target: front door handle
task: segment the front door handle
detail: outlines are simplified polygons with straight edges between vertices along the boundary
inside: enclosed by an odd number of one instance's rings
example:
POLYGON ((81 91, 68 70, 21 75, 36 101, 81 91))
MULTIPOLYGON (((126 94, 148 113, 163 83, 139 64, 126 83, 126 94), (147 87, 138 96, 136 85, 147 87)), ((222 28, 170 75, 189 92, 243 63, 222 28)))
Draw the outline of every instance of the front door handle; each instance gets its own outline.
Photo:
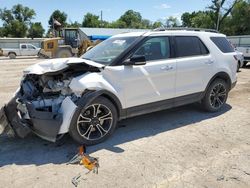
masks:
POLYGON ((173 68, 173 66, 170 66, 169 65, 161 67, 161 70, 166 71, 172 70, 173 68))

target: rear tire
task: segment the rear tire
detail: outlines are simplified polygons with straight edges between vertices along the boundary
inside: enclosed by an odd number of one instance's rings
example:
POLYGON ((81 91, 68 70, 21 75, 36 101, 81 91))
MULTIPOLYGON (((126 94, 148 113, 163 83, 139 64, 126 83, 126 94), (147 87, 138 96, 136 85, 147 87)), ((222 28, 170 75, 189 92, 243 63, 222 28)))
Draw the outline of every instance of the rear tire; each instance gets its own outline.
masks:
POLYGON ((222 109, 225 104, 228 96, 229 88, 227 84, 224 80, 220 79, 217 79, 213 81, 208 88, 204 97, 201 102, 202 108, 207 111, 210 112, 216 112, 222 109))
POLYGON ((110 136, 111 136, 115 129, 117 124, 117 111, 115 107, 112 102, 107 99, 103 97, 99 97, 95 99, 84 109, 80 109, 76 111, 72 119, 69 131, 69 133, 74 140, 80 144, 89 145, 94 145, 102 142, 108 138, 110 136))
POLYGON ((56 58, 65 58, 72 57, 73 56, 70 49, 64 48, 59 49, 61 48, 59 48, 56 54, 56 58))
POLYGON ((8 53, 10 54, 8 55, 10 59, 15 59, 16 58, 16 54, 11 52, 12 53, 8 53))

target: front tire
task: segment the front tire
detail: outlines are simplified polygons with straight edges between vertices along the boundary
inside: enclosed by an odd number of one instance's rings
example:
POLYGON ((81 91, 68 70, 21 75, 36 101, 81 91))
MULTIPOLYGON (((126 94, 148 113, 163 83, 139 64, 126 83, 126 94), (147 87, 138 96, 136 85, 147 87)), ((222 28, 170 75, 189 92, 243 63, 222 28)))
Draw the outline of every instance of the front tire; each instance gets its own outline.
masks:
POLYGON ((209 112, 216 112, 220 110, 225 104, 228 96, 229 88, 227 84, 224 80, 220 79, 217 79, 212 82, 212 83, 208 88, 204 97, 201 102, 203 109, 209 112))
POLYGON ((117 111, 115 107, 112 102, 107 99, 103 97, 98 97, 85 108, 84 108, 77 110, 72 119, 71 124, 69 131, 69 133, 73 139, 77 142, 81 144, 90 145, 94 145, 104 141, 105 140, 113 133, 116 127, 117 123, 117 111))

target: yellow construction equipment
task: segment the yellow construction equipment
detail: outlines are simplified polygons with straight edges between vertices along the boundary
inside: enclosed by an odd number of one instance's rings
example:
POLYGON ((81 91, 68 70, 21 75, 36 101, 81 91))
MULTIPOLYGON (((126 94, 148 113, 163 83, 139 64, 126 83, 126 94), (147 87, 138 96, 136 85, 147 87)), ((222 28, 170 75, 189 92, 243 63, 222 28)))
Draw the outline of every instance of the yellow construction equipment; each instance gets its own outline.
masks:
POLYGON ((88 36, 81 31, 80 29, 74 28, 64 28, 63 30, 59 32, 59 37, 45 39, 42 43, 41 45, 41 49, 39 53, 39 57, 48 58, 64 58, 76 56, 80 57, 83 54, 89 49, 98 44, 101 42, 100 40, 94 41, 89 40, 88 36))

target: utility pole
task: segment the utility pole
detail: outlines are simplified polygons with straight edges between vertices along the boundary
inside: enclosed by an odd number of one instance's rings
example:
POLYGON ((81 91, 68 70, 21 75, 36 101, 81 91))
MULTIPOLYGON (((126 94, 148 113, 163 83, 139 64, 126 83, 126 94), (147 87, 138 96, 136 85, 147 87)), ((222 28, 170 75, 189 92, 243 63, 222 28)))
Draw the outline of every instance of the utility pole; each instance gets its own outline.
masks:
POLYGON ((101 9, 101 26, 103 26, 103 11, 101 9))
POLYGON ((219 28, 220 20, 220 16, 221 2, 222 4, 221 0, 219 0, 218 3, 219 8, 218 11, 218 15, 217 20, 216 29, 218 32, 219 28))

